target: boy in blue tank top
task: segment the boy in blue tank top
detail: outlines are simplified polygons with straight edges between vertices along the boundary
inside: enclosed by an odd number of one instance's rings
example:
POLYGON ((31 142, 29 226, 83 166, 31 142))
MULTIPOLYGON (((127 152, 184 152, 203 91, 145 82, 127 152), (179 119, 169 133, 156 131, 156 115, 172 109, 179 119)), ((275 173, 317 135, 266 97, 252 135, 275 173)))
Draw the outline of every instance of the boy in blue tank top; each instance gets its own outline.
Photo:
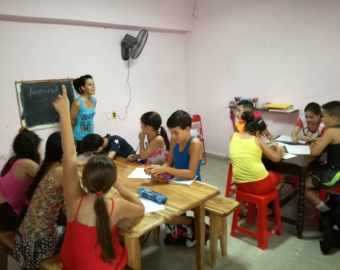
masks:
MULTIPOLYGON (((163 166, 155 165, 151 166, 150 172, 152 176, 152 181, 158 181, 154 176, 159 174, 166 173, 175 176, 190 179, 194 179, 196 176, 196 180, 201 181, 200 170, 202 155, 202 148, 200 140, 190 134, 191 126, 192 122, 191 117, 188 113, 182 110, 178 110, 171 115, 167 122, 167 125, 171 133, 171 137, 168 161, 163 166)), ((194 221, 193 217, 188 217, 184 215, 180 215, 167 222, 170 225, 167 225, 166 230, 167 235, 164 241, 165 244, 170 245, 186 245, 189 247, 195 246, 195 238, 194 221), (177 237, 182 233, 182 231, 188 233, 186 238, 177 237), (174 226, 176 225, 184 225, 182 226, 174 226)))

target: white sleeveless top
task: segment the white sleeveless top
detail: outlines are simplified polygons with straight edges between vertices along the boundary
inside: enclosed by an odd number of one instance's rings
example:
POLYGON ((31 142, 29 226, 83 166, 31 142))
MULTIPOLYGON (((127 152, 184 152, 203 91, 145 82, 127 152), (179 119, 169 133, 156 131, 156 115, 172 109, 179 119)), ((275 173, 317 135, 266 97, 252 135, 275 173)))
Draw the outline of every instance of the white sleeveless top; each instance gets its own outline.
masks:
MULTIPOLYGON (((160 149, 158 149, 150 156, 145 160, 146 164, 161 165, 165 164, 168 160, 168 156, 169 154, 167 150, 166 151, 166 147, 164 144, 164 148, 160 149)), ((145 142, 145 147, 146 149, 149 147, 149 143, 147 142, 145 142)))

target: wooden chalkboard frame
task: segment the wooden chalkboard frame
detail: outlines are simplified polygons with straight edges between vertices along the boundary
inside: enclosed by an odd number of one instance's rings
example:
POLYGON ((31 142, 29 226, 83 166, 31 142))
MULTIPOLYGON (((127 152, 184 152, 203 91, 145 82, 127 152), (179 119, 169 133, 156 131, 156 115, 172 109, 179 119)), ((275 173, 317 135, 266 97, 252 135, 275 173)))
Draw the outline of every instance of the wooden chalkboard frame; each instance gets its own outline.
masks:
MULTIPOLYGON (((19 114, 21 125, 22 126, 26 126, 26 124, 25 119, 22 119, 23 109, 20 98, 21 89, 21 85, 24 84, 34 84, 41 83, 60 82, 70 82, 74 80, 74 78, 67 78, 65 79, 56 79, 44 80, 24 81, 16 81, 15 84, 17 97, 17 101, 19 109, 19 114)), ((52 123, 54 124, 39 125, 32 127, 28 128, 31 130, 37 130, 46 129, 54 127, 60 126, 60 123, 52 123)), ((76 96, 78 95, 73 87, 74 95, 76 96)))

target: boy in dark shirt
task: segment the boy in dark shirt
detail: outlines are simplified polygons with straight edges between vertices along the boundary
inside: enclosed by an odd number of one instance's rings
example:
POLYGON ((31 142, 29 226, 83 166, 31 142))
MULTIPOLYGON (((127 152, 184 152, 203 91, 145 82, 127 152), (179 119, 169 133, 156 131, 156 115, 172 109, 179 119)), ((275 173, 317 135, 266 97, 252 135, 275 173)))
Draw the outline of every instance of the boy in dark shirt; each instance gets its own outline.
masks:
POLYGON ((325 150, 327 153, 327 164, 317 167, 312 176, 308 176, 306 180, 306 189, 305 198, 311 203, 316 206, 316 208, 322 212, 328 211, 330 209, 319 197, 319 196, 314 189, 323 189, 333 187, 340 187, 340 101, 332 101, 322 106, 323 110, 322 119, 327 128, 327 129, 318 141, 314 142, 310 145, 312 156, 320 156, 325 150))
POLYGON ((104 138, 97 134, 89 134, 83 138, 81 146, 82 150, 85 154, 99 153, 102 152, 106 153, 109 158, 114 159, 114 156, 127 158, 130 155, 136 153, 132 147, 125 139, 121 137, 116 135, 111 135, 107 134, 104 138))

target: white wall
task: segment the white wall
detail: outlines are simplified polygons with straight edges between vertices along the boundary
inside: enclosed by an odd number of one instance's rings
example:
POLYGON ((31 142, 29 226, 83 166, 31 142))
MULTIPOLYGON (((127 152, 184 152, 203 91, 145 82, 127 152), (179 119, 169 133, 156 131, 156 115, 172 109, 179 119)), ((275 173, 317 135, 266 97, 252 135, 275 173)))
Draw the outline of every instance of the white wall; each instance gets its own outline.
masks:
MULTIPOLYGON (((202 118, 207 151, 221 155, 227 154, 229 141, 232 130, 228 106, 234 96, 253 97, 258 96, 260 103, 268 102, 293 103, 303 114, 303 109, 308 102, 316 101, 322 104, 328 101, 340 99, 339 89, 340 79, 340 1, 296 0, 277 1, 269 0, 244 1, 222 0, 198 0, 196 14, 198 18, 193 32, 187 34, 186 50, 187 54, 187 80, 188 110, 192 113, 201 114, 202 118)), ((271 132, 275 135, 290 133, 299 114, 286 115, 263 112, 263 116, 271 132)))
MULTIPOLYGON (((121 59, 120 42, 127 31, 86 27, 4 22, 0 22, 0 67, 1 81, 0 98, 1 102, 0 109, 0 155, 8 155, 14 137, 21 126, 14 82, 20 80, 36 80, 70 78, 88 74, 93 75, 96 85, 96 96, 98 100, 95 119, 95 132, 104 135, 108 133, 124 136, 136 148, 138 140, 137 138, 140 127, 139 117, 146 111, 154 110, 161 114, 164 124, 173 111, 186 108, 185 55, 185 36, 177 34, 149 33, 149 38, 144 50, 138 59, 132 61, 130 65, 130 83, 132 91, 132 101, 128 111, 128 116, 124 121, 116 120, 106 121, 105 111, 116 111, 120 116, 124 116, 129 94, 126 83, 127 75, 127 63, 121 59)), ((37 132, 45 141, 55 129, 45 129, 37 132)), ((137 32, 128 32, 133 35, 137 35, 137 32)), ((0 166, 4 163, 2 159, 0 166)))

